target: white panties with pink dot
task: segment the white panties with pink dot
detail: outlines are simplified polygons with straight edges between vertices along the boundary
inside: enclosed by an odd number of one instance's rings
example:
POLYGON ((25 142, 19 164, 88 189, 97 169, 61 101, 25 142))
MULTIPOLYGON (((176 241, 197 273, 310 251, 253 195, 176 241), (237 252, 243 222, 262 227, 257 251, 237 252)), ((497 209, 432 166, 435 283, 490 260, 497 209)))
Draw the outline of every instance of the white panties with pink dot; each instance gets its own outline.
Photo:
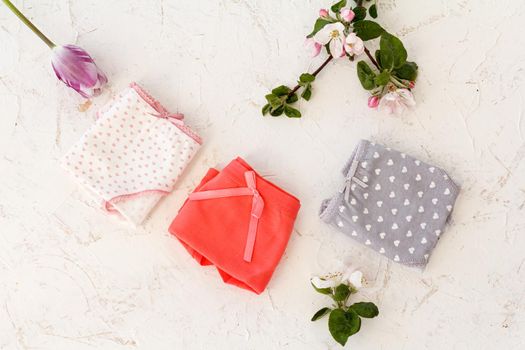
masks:
POLYGON ((118 95, 99 112, 97 121, 70 150, 62 159, 62 165, 69 172, 100 201, 105 210, 119 214, 136 225, 140 225, 162 196, 171 192, 176 182, 201 145, 201 138, 185 125, 181 114, 170 114, 167 110, 135 83, 118 95))

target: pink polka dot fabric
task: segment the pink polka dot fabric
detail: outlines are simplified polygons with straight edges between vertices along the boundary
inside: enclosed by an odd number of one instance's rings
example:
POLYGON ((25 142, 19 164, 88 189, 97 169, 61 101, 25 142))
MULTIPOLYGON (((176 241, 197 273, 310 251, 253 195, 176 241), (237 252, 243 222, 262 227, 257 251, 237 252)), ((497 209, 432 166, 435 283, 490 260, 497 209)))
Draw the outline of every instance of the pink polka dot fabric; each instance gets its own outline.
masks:
POLYGON ((199 136, 195 133, 180 120, 170 119, 167 110, 136 84, 132 83, 129 87, 117 96, 99 112, 97 121, 70 150, 62 159, 62 165, 69 172, 86 188, 100 200, 105 210, 119 214, 136 225, 140 225, 162 196, 171 192, 180 176, 200 147, 202 142, 199 136))

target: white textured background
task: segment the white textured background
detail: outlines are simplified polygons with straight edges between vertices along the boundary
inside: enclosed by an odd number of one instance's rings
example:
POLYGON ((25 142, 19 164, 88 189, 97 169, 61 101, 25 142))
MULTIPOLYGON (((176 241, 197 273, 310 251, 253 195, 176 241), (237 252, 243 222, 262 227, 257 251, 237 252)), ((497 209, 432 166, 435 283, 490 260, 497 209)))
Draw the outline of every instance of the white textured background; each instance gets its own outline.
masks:
POLYGON ((310 315, 329 301, 311 290, 308 280, 312 274, 330 271, 347 259, 363 267, 372 287, 361 297, 378 303, 382 315, 364 322, 362 332, 349 340, 348 349, 523 349, 525 329, 525 161, 524 81, 525 73, 524 5, 522 1, 452 0, 427 1, 379 0, 380 22, 403 39, 411 58, 421 65, 416 91, 417 109, 398 118, 370 111, 351 62, 331 63, 315 83, 313 101, 301 104, 303 120, 261 118, 259 112, 265 92, 281 82, 292 84, 300 72, 316 66, 302 49, 304 35, 310 31, 318 9, 330 3, 319 0, 126 1, 79 1, 27 0, 16 2, 55 42, 79 44, 90 52, 110 78, 109 88, 86 113, 77 111, 82 98, 58 83, 50 69, 48 50, 5 8, 0 5, 0 349, 338 349, 327 330, 326 320, 311 324, 310 315), (133 79, 141 83, 171 109, 181 111, 205 139, 205 145, 175 192, 164 200, 143 227, 137 230, 97 210, 84 194, 58 166, 58 159, 94 121, 95 110, 133 79), (340 169, 359 138, 370 138, 444 167, 463 188, 451 223, 424 274, 386 261, 322 224, 316 215, 321 200, 332 194, 341 182, 340 169), (301 198, 303 206, 287 250, 267 290, 260 297, 222 283, 214 269, 198 266, 166 229, 189 190, 195 186, 207 167, 225 163, 238 154, 244 156, 258 170, 301 198))

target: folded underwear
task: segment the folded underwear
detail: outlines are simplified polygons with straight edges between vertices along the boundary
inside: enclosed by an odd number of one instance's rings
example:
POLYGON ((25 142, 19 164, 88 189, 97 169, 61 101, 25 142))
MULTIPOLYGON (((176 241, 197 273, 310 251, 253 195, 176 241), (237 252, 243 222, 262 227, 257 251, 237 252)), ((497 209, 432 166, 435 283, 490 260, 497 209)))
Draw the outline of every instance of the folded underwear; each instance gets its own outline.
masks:
POLYGON ((136 84, 132 83, 129 87, 117 96, 100 111, 96 122, 61 160, 62 166, 100 202, 103 209, 120 215, 136 225, 142 222, 161 198, 172 191, 177 180, 200 147, 201 139, 184 123, 182 114, 171 114, 158 102, 136 84))
POLYGON ((221 171, 210 169, 197 187, 184 204, 170 226, 169 230, 201 265, 215 265, 223 281, 259 294, 266 288, 287 246, 300 205, 299 200, 257 174, 243 159, 237 158, 231 162, 221 171))
POLYGON ((403 264, 422 268, 426 265, 430 255, 443 233, 459 191, 458 187, 444 170, 421 161, 401 152, 362 139, 343 170, 345 181, 340 192, 330 199, 325 200, 321 205, 320 218, 354 239, 395 261, 403 264))

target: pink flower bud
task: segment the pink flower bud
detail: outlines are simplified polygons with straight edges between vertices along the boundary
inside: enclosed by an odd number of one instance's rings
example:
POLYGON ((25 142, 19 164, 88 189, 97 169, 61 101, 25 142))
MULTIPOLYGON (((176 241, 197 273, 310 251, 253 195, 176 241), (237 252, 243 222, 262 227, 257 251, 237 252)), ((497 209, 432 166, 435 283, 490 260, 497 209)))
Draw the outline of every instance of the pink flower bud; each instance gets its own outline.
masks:
POLYGON ((340 13, 342 19, 347 22, 351 22, 354 18, 355 17, 355 13, 350 9, 342 9, 340 13))
POLYGON ((415 82, 414 81, 410 81, 409 84, 409 88, 412 89, 415 87, 415 82))
POLYGON ((319 17, 320 17, 324 18, 329 17, 329 13, 327 9, 320 9, 319 12, 319 17))
POLYGON ((368 107, 371 108, 375 108, 379 105, 380 99, 378 96, 370 96, 368 100, 368 107))

